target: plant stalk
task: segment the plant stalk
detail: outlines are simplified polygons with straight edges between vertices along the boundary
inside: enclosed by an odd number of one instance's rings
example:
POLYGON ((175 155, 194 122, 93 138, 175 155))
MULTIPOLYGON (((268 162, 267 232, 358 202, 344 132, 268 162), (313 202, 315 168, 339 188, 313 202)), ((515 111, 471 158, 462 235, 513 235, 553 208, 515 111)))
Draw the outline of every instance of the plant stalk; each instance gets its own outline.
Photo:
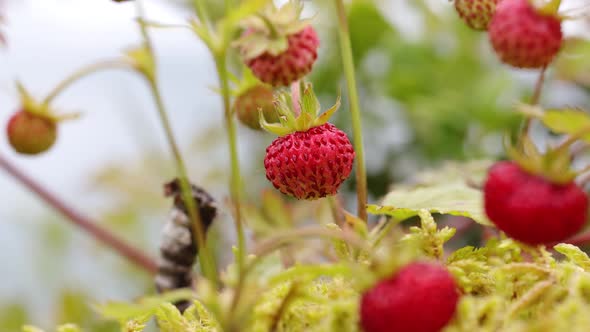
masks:
POLYGON ((239 275, 242 275, 246 250, 245 238, 241 214, 241 184, 242 184, 237 143, 237 135, 236 128, 230 101, 230 93, 228 77, 226 54, 225 51, 215 55, 214 58, 221 87, 223 107, 224 107, 224 119, 228 140, 230 158, 231 172, 229 184, 231 198, 234 210, 234 220, 237 234, 238 246, 238 254, 237 260, 239 275))
POLYGON ((353 140, 356 156, 356 171, 357 193, 358 215, 361 220, 367 221, 367 213, 366 209, 367 199, 367 184, 365 162, 364 149, 362 137, 362 126, 357 88, 355 74, 355 70, 346 12, 344 5, 343 0, 335 0, 338 15, 339 27, 339 35, 342 58, 349 96, 350 109, 352 121, 353 136, 353 140))
MULTIPOLYGON (((154 99, 158 113, 161 122, 171 151, 174 159, 177 174, 180 181, 181 191, 181 196, 186 207, 192 223, 193 231, 198 248, 199 263, 205 277, 216 287, 218 284, 218 276, 215 262, 206 245, 204 228, 201 222, 198 209, 192 196, 192 192, 185 164, 177 144, 161 95, 157 82, 156 75, 148 75, 144 73, 154 99)), ((140 29, 146 46, 152 57, 155 57, 151 40, 146 27, 140 23, 140 29)), ((139 0, 136 0, 136 7, 140 18, 144 19, 143 9, 139 0)))
POLYGON ((99 223, 83 215, 68 205, 46 189, 40 184, 22 172, 5 158, 0 155, 0 166, 23 185, 38 196, 49 205, 59 212, 71 222, 85 231, 93 237, 115 251, 120 255, 152 275, 156 273, 158 269, 156 262, 141 251, 133 247, 113 233, 99 225, 99 223))

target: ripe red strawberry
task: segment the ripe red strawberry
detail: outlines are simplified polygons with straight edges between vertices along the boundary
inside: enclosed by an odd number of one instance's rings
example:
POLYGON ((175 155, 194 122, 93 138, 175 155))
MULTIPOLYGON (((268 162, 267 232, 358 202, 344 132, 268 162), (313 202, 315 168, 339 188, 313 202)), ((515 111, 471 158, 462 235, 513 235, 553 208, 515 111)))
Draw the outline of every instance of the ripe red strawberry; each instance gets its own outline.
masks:
POLYGON ((259 109, 261 109, 265 118, 274 122, 278 121, 278 117, 273 102, 273 90, 267 86, 259 84, 248 89, 235 98, 234 106, 238 119, 245 125, 256 130, 260 130, 261 128, 259 120, 259 109))
POLYGON ((24 110, 20 110, 11 117, 7 125, 7 135, 11 146, 18 152, 24 154, 38 154, 47 150, 55 143, 57 136, 57 126, 55 121, 50 118, 35 114, 24 110))
POLYGON ((488 27, 490 39, 493 47, 499 57, 504 63, 521 68, 541 68, 548 65, 559 51, 562 44, 562 34, 560 18, 556 14, 544 13, 539 9, 535 8, 528 0, 504 0, 498 4, 495 14, 488 27))
POLYGON ((514 239, 531 245, 548 244, 564 240, 579 231, 587 221, 588 199, 584 191, 572 181, 562 184, 554 183, 542 176, 529 173, 513 162, 498 162, 490 169, 484 190, 485 211, 491 221, 501 230, 514 239))
POLYGON ((338 108, 340 101, 321 115, 319 103, 311 88, 311 84, 304 85, 303 82, 300 86, 301 101, 299 103, 302 114, 294 115, 293 104, 289 93, 278 94, 276 109, 282 118, 280 123, 270 124, 264 119, 260 119, 263 128, 280 136, 267 148, 264 163, 267 179, 282 193, 301 199, 311 200, 335 194, 342 183, 351 173, 355 153, 352 145, 344 132, 327 122, 329 118, 338 108))
POLYGON ((302 78, 310 72, 317 57, 317 51, 319 44, 319 40, 315 30, 308 21, 299 19, 302 7, 299 1, 290 1, 278 10, 272 5, 258 15, 244 21, 245 31, 240 39, 233 44, 239 47, 245 63, 259 80, 273 86, 286 86, 302 78))
POLYGON ((303 132, 295 132, 278 138, 267 148, 264 163, 267 177, 278 190, 285 194, 293 196, 299 199, 315 199, 336 194, 340 185, 349 175, 352 169, 355 153, 352 145, 344 132, 340 130, 330 123, 326 123, 303 132))
POLYGON ((439 332, 453 318, 459 298, 457 286, 452 276, 445 267, 437 264, 427 263, 411 263, 400 270, 389 278, 382 280, 362 295, 360 306, 360 323, 364 332, 389 332, 393 331, 414 332, 439 332))
POLYGON ((288 48, 283 52, 277 55, 273 55, 267 52, 260 55, 247 61, 247 64, 255 75, 258 78, 263 82, 276 86, 286 86, 293 82, 298 80, 308 74, 311 70, 314 63, 317 58, 317 49, 319 45, 319 40, 315 30, 312 26, 308 26, 301 31, 295 34, 288 36, 288 48))
POLYGON ((489 22, 494 14, 497 4, 502 0, 455 0, 454 5, 459 15, 466 23, 470 28, 477 30, 487 30, 489 22))

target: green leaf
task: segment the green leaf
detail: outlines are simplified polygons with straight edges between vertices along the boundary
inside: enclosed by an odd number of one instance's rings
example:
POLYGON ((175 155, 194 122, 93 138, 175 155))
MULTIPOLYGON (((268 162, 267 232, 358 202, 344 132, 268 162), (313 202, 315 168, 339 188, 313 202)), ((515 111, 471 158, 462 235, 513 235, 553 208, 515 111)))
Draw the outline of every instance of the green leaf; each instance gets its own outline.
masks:
POLYGON ((95 306, 95 310, 104 318, 120 321, 126 321, 133 318, 142 317, 146 315, 152 315, 155 311, 162 303, 171 302, 176 302, 182 300, 192 299, 196 296, 193 291, 189 289, 181 289, 154 296, 144 297, 134 303, 120 302, 109 302, 95 306))
POLYGON ((159 327, 161 332, 192 332, 196 330, 197 326, 196 322, 194 321, 191 322, 184 317, 175 306, 170 303, 164 303, 157 308, 155 313, 157 321, 159 327))
POLYGON ((561 52, 563 55, 558 57, 554 67, 556 74, 560 79, 565 80, 572 81, 586 87, 590 87, 590 41, 580 38, 571 38, 566 40, 561 52))
MULTIPOLYGON (((217 321, 205 307, 201 302, 195 300, 193 304, 184 312, 183 316, 189 321, 198 321, 203 331, 219 331, 220 329, 219 323, 217 321)), ((201 331, 200 329, 196 331, 201 331)))
MULTIPOLYGON (((553 131, 560 134, 567 134, 571 135, 576 134, 585 129, 590 128, 590 115, 586 112, 580 109, 554 109, 550 110, 546 110, 541 117, 543 124, 553 131)), ((590 141, 590 134, 583 136, 583 140, 590 141)))
POLYGON ((427 210, 423 209, 417 212, 421 220, 421 227, 410 227, 410 234, 405 235, 402 239, 404 242, 412 244, 421 249, 422 252, 431 257, 442 259, 444 252, 444 243, 448 241, 455 233, 456 229, 448 227, 445 227, 439 230, 438 229, 433 217, 427 210))
POLYGON ((125 332, 142 332, 145 328, 148 322, 151 318, 152 314, 150 313, 151 314, 146 314, 142 316, 137 317, 133 319, 129 320, 123 324, 122 330, 125 332))
POLYGON ((590 272, 590 258, 586 253, 576 246, 569 244, 562 243, 555 246, 554 245, 554 249, 558 252, 566 256, 568 260, 584 269, 585 271, 590 272))
POLYGON ((417 215, 420 210, 425 209, 432 213, 437 213, 455 215, 468 217, 481 224, 487 225, 491 224, 485 215, 483 208, 483 196, 480 190, 475 189, 469 186, 464 182, 455 182, 435 185, 430 187, 400 188, 393 191, 386 195, 381 205, 368 205, 368 212, 380 215, 389 215, 400 221, 404 220, 417 215))

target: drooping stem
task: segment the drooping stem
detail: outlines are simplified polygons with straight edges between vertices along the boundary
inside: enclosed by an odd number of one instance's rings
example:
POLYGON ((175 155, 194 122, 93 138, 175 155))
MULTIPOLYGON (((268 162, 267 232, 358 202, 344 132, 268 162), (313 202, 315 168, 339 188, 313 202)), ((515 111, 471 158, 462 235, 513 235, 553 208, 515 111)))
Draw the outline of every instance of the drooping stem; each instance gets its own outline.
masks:
MULTIPOLYGON (((534 89, 533 95, 531 98, 530 105, 534 106, 538 104, 539 103, 545 79, 545 75, 547 67, 546 66, 541 69, 541 70, 534 89)), ((527 118, 527 119, 523 128, 523 133, 528 136, 530 128, 532 124, 532 117, 527 118)))
POLYGON ((355 74, 355 69, 353 59, 346 12, 344 5, 343 0, 335 0, 339 22, 339 35, 342 58, 347 85, 352 122, 353 136, 353 140, 356 156, 356 173, 357 191, 358 215, 362 220, 367 221, 367 213, 366 209, 367 197, 367 186, 365 162, 364 149, 362 137, 362 127, 359 102, 355 74))
POLYGON ((66 78, 55 86, 55 87, 47 96, 42 102, 43 105, 47 105, 68 87, 75 82, 82 78, 91 74, 102 70, 119 68, 123 68, 132 69, 132 63, 119 59, 104 61, 89 65, 79 69, 66 78))
POLYGON ((95 221, 83 215, 68 205, 46 189, 40 184, 22 172, 5 158, 0 155, 0 167, 2 168, 27 188, 33 192, 49 205, 66 217, 70 221, 88 233, 93 237, 118 253, 150 274, 155 274, 157 270, 156 262, 139 250, 131 246, 125 241, 101 226, 95 221))
POLYGON ((225 51, 214 55, 218 77, 221 85, 222 99, 224 110, 224 118, 225 126, 228 137, 228 142, 230 157, 230 162, 231 172, 229 184, 231 198, 234 210, 234 220, 237 234, 238 246, 238 255, 237 260, 239 275, 242 275, 246 250, 245 238, 241 215, 241 187, 242 183, 237 143, 237 135, 236 128, 230 101, 230 93, 227 66, 227 59, 225 51))
MULTIPOLYGON (((155 72, 150 75, 144 75, 147 81, 154 99, 160 120, 162 124, 168 144, 174 159, 177 175, 180 181, 182 199, 186 207, 193 226, 194 235, 198 248, 199 263, 206 278, 215 286, 218 284, 218 277, 215 262, 205 243, 205 233, 192 193, 185 164, 176 141, 161 95, 157 82, 155 72)), ((154 54, 152 43, 146 27, 143 24, 139 24, 146 47, 153 58, 154 54)), ((143 11, 139 0, 136 0, 137 8, 140 19, 144 18, 143 11)))

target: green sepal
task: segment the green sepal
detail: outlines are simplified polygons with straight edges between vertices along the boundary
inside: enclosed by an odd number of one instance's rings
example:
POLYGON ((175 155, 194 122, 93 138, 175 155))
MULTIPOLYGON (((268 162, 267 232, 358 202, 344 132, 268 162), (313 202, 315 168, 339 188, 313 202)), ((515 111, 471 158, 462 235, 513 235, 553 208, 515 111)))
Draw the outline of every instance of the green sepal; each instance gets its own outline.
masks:
POLYGON ((336 103, 322 114, 320 114, 321 110, 321 106, 313 90, 311 83, 306 83, 300 82, 300 99, 299 104, 300 114, 296 115, 295 109, 290 92, 282 92, 276 95, 275 104, 276 110, 279 116, 279 123, 268 123, 260 112, 260 123, 262 128, 277 135, 282 136, 295 132, 304 132, 314 127, 320 126, 328 122, 329 118, 336 112, 340 105, 340 94, 338 95, 336 103))
POLYGON ((125 52, 125 56, 130 60, 135 69, 144 75, 150 80, 155 80, 156 67, 155 60, 152 54, 147 45, 144 44, 138 47, 130 49, 125 52))
POLYGON ((561 0, 528 0, 531 4, 540 14, 548 16, 556 16, 558 12, 559 8, 561 4, 561 0))
POLYGON ((288 36, 295 34, 302 30, 310 24, 310 19, 299 19, 303 6, 299 0, 291 0, 280 8, 278 8, 272 3, 263 10, 255 15, 250 16, 241 21, 240 26, 247 32, 232 44, 240 49, 242 57, 246 60, 252 59, 264 53, 268 53, 274 56, 281 54, 288 48, 288 36))
POLYGON ((57 123, 62 121, 76 119, 81 116, 81 112, 74 112, 68 113, 58 114, 51 108, 49 104, 45 103, 39 102, 31 96, 31 95, 21 83, 17 81, 16 86, 19 96, 22 109, 27 112, 46 119, 54 123, 57 123))
POLYGON ((527 136, 522 136, 518 149, 505 140, 505 149, 509 158, 515 162, 523 169, 529 173, 543 177, 553 183, 562 184, 570 183, 578 175, 570 168, 571 164, 571 157, 568 149, 549 149, 544 155, 539 151, 532 140, 527 136))

